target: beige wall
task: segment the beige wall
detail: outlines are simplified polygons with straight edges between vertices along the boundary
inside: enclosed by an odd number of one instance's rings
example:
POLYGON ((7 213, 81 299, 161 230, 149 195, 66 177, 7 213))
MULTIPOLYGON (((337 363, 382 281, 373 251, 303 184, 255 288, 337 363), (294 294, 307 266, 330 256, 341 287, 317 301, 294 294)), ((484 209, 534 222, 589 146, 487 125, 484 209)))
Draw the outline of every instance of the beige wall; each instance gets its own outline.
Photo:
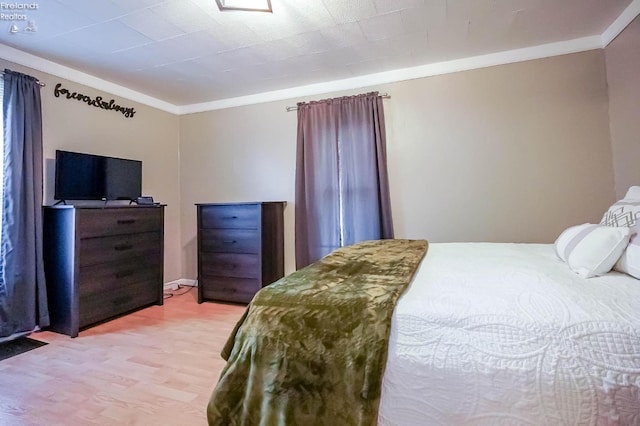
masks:
POLYGON ((606 57, 606 64, 610 103, 609 107, 611 138, 615 176, 615 187, 618 198, 622 197, 631 185, 640 185, 640 47, 640 17, 638 17, 605 49, 606 57))
POLYGON ((285 270, 290 273, 294 268, 293 260, 293 202, 295 167, 296 114, 285 112, 286 101, 182 116, 180 121, 181 161, 181 173, 183 277, 196 278, 196 209, 193 203, 252 201, 288 201, 285 211, 285 270))
MULTIPOLYGON (((456 241, 509 241, 552 242, 561 230, 572 224, 597 221, 614 198, 614 163, 618 195, 636 178, 637 168, 623 164, 636 146, 619 138, 614 141, 614 160, 611 153, 604 51, 592 51, 458 73, 312 97, 316 99, 377 90, 392 95, 385 103, 391 196, 397 238, 426 238, 433 242, 456 241)), ((286 272, 294 271, 294 195, 296 114, 284 108, 304 98, 188 115, 180 117, 115 96, 119 103, 137 108, 134 119, 52 96, 56 82, 91 96, 114 97, 97 90, 1 60, 3 66, 33 75, 48 84, 42 91, 45 165, 45 203, 52 202, 55 149, 64 149, 143 160, 143 191, 168 205, 165 229, 165 281, 196 277, 195 202, 284 200, 290 203, 285 210, 285 238, 286 272)), ((630 111, 639 111, 637 104, 614 115, 619 101, 637 102, 638 96, 627 96, 615 85, 635 77, 622 66, 612 69, 617 51, 629 28, 607 50, 613 134, 617 125, 636 125, 640 120, 617 120, 630 111), (614 77, 620 72, 627 80, 614 77)), ((627 136, 640 132, 626 131, 627 136)))
POLYGON ((392 97, 388 105, 388 136, 393 210, 396 230, 401 237, 425 237, 433 241, 552 242, 565 227, 575 224, 598 221, 614 198, 611 153, 608 126, 606 81, 603 51, 598 50, 459 73, 395 84, 387 88, 392 97))
MULTIPOLYGON (((385 105, 391 194, 396 236, 404 238, 426 238, 432 241, 552 242, 566 226, 598 220, 614 198, 613 173, 609 132, 604 54, 601 50, 396 83, 349 92, 356 93, 377 90, 391 94, 385 105)), ((290 202, 286 209, 285 248, 287 273, 294 269, 293 211, 296 133, 296 114, 285 112, 285 106, 294 104, 298 99, 181 116, 180 123, 183 277, 195 278, 195 202, 282 200, 290 202)), ((342 92, 313 98, 340 96, 342 92)))
POLYGON ((143 161, 143 192, 168 205, 165 211, 165 282, 181 278, 180 251, 180 225, 179 146, 179 117, 147 106, 41 72, 0 60, 0 66, 35 76, 47 85, 41 91, 42 102, 45 187, 44 200, 45 204, 53 203, 55 150, 60 149, 136 159, 143 161), (53 91, 57 82, 71 90, 81 92, 91 97, 101 96, 107 100, 114 98, 121 105, 134 107, 137 112, 132 118, 126 118, 118 112, 99 109, 80 102, 54 97, 53 91))

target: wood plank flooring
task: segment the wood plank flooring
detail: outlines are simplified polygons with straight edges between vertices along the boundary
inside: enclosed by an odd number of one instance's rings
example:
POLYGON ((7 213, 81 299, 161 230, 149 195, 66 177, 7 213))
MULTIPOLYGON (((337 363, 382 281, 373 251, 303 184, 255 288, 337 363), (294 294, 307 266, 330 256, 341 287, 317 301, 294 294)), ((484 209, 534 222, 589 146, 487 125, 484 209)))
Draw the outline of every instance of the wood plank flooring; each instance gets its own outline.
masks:
POLYGON ((153 306, 84 331, 75 339, 51 332, 34 333, 30 337, 50 344, 0 362, 0 426, 26 425, 206 425, 206 405, 225 362, 219 354, 228 336, 245 309, 241 306, 210 303, 196 304, 196 288, 187 293, 164 300, 164 306, 153 306))

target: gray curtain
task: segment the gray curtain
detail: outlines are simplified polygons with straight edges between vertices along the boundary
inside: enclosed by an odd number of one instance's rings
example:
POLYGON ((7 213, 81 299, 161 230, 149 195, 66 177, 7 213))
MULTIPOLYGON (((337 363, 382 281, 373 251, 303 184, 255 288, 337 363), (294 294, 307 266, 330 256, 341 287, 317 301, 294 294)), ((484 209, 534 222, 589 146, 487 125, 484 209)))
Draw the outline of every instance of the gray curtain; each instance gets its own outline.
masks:
POLYGON ((38 326, 43 327, 49 325, 49 320, 42 253, 42 122, 40 88, 36 80, 32 77, 5 69, 3 110, 4 120, 4 140, 3 187, 0 248, 2 270, 0 274, 0 338, 32 331, 38 326))
POLYGON ((296 171, 296 267, 301 268, 319 259, 337 248, 365 240, 393 238, 393 232, 386 161, 386 139, 382 98, 376 92, 366 94, 298 104, 297 162, 296 171))

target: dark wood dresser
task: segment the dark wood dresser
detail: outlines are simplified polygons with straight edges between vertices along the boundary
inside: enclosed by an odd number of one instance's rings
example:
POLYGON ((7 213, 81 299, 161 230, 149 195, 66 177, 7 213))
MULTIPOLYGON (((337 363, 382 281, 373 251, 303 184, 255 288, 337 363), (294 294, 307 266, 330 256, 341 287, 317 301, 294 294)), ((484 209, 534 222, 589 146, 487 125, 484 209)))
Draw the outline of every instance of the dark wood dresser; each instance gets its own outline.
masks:
POLYGON ((258 202, 256 203, 209 204, 197 204, 198 285, 198 303, 208 300, 242 303, 249 303, 257 291, 284 276, 284 251, 283 212, 286 202, 258 202))
POLYGON ((163 305, 163 268, 164 206, 103 206, 99 207, 61 206, 44 207, 43 226, 43 251, 51 324, 49 329, 76 337, 81 329, 152 304, 163 305))

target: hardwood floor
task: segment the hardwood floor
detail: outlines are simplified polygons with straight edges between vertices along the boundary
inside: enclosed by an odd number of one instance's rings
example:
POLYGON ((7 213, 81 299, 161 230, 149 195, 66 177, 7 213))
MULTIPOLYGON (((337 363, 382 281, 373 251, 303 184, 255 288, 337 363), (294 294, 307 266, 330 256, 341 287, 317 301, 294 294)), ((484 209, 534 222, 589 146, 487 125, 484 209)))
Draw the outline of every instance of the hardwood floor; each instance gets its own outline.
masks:
POLYGON ((206 425, 206 406, 212 390, 225 363, 220 356, 220 351, 237 320, 241 317, 245 307, 212 303, 196 304, 197 290, 193 289, 187 293, 164 300, 164 306, 153 306, 84 331, 75 339, 51 332, 34 333, 30 337, 50 344, 0 362, 0 425, 202 425, 206 425))

